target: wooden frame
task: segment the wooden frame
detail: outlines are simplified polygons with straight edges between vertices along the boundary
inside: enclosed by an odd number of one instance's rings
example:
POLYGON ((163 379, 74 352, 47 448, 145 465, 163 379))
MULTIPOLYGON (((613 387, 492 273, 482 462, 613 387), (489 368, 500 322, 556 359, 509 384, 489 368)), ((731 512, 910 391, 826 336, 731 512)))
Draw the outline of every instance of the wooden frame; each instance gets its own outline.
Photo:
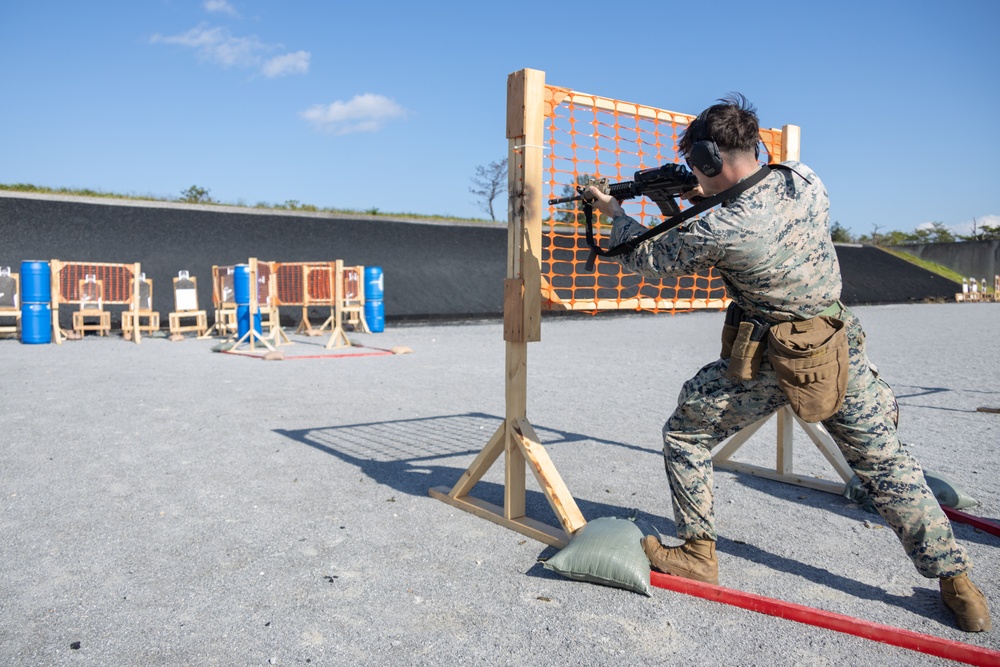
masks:
POLYGON ((823 491, 840 494, 854 474, 833 438, 821 424, 807 423, 800 419, 788 405, 776 412, 743 429, 718 448, 712 458, 714 467, 743 473, 823 491), (794 448, 793 426, 796 422, 832 466, 843 481, 842 483, 796 474, 794 470, 793 452, 794 448), (729 460, 731 456, 773 417, 777 418, 777 447, 775 468, 769 468, 729 460))
POLYGON ((333 325, 336 300, 336 262, 305 262, 300 264, 302 273, 301 319, 294 333, 316 336, 320 335, 329 327, 334 331, 333 325), (315 283, 309 278, 313 272, 327 272, 326 282, 329 293, 329 298, 315 297, 310 291, 310 285, 315 283), (330 307, 330 314, 318 328, 314 327, 309 318, 309 308, 325 306, 330 307))
POLYGON ((135 296, 129 308, 122 312, 122 327, 123 335, 126 339, 132 336, 133 328, 150 333, 160 329, 160 317, 159 312, 152 310, 152 301, 153 287, 152 280, 148 278, 141 278, 133 289, 135 296), (146 294, 142 293, 146 287, 146 294), (146 324, 142 323, 145 318, 146 324))
POLYGON ((4 278, 8 278, 10 287, 0 285, 0 301, 5 302, 9 301, 9 305, 5 303, 0 303, 0 318, 6 319, 13 318, 14 324, 0 325, 0 333, 12 333, 19 337, 21 329, 20 288, 19 274, 12 272, 4 276, 0 276, 0 281, 4 278))
POLYGON ((246 333, 237 339, 238 329, 230 336, 229 341, 236 340, 227 351, 235 353, 241 353, 240 347, 244 344, 249 344, 249 353, 253 353, 258 342, 269 350, 274 352, 274 348, 268 340, 263 337, 262 332, 258 333, 254 326, 255 317, 259 311, 257 282, 258 270, 258 259, 250 258, 248 263, 249 267, 249 315, 250 325, 246 333))
POLYGON ((268 332, 265 338, 275 345, 291 345, 292 342, 284 331, 280 324, 280 310, 276 293, 277 281, 277 275, 275 269, 276 262, 265 262, 257 261, 258 269, 262 265, 268 268, 266 280, 258 282, 258 284, 267 284, 266 295, 262 300, 258 292, 258 309, 261 314, 261 326, 267 328, 268 332))
POLYGON ((364 278, 365 266, 344 266, 341 261, 338 268, 338 277, 340 289, 339 293, 342 321, 352 326, 355 331, 362 333, 372 333, 364 314, 366 296, 364 278))
POLYGON ((327 349, 353 346, 343 328, 346 317, 348 322, 354 325, 354 330, 363 333, 371 333, 363 312, 364 306, 364 287, 362 279, 364 268, 360 266, 350 267, 345 267, 342 260, 335 260, 334 265, 334 270, 331 276, 333 300, 333 312, 330 319, 324 325, 328 324, 332 326, 331 336, 326 345, 327 349), (350 270, 356 278, 356 285, 349 298, 347 294, 346 275, 350 270))
MULTIPOLYGON (((214 312, 214 318, 213 323, 206 333, 198 337, 209 337, 214 333, 225 338, 237 331, 236 310, 236 305, 234 301, 227 299, 234 294, 226 295, 226 275, 232 280, 233 266, 224 266, 212 265, 212 292, 214 312), (223 276, 222 270, 227 270, 227 274, 223 276)), ((229 293, 235 292, 230 284, 229 293)))
POLYGON ((429 491, 431 496, 550 545, 562 547, 568 544, 570 537, 587 523, 526 416, 527 396, 527 343, 540 340, 541 310, 541 260, 542 164, 544 72, 526 69, 510 74, 507 83, 507 131, 509 158, 508 181, 509 207, 507 276, 504 285, 504 336, 506 351, 505 420, 452 489, 437 486, 429 491), (467 495, 502 454, 505 460, 504 503, 503 508, 467 495), (536 479, 562 527, 558 528, 526 516, 526 466, 529 462, 536 479))
POLYGON ((208 329, 206 311, 199 308, 197 294, 197 278, 192 276, 185 278, 173 277, 172 283, 174 295, 174 310, 168 314, 168 326, 171 334, 181 334, 194 331, 198 337, 206 337, 208 329), (193 324, 185 324, 184 320, 195 319, 193 324), (185 292, 183 304, 179 292, 185 292), (188 298, 193 298, 193 303, 187 302, 188 298), (182 307, 194 305, 192 307, 182 307))
POLYGON ((110 317, 110 312, 104 310, 104 287, 103 280, 99 279, 91 281, 81 278, 78 282, 78 292, 81 296, 79 300, 79 309, 72 313, 73 332, 83 336, 87 331, 96 331, 101 336, 107 335, 111 328, 110 317), (92 301, 83 299, 84 288, 92 284, 96 285, 98 294, 95 306, 91 306, 92 301), (96 322, 91 321, 96 318, 96 322))
MULTIPOLYGON (((527 343, 540 340, 542 290, 554 292, 541 278, 543 152, 545 105, 556 103, 546 99, 544 72, 527 69, 512 73, 508 78, 507 118, 509 207, 507 276, 504 285, 504 338, 506 345, 505 420, 453 487, 434 487, 428 492, 435 498, 553 546, 563 547, 586 522, 526 416, 527 343), (526 516, 525 493, 525 471, 528 464, 562 527, 556 528, 526 516), (504 504, 502 508, 468 495, 503 453, 505 457, 504 504)), ((791 425, 794 415, 789 411, 779 411, 778 461, 775 472, 729 461, 731 456, 766 420, 747 428, 724 445, 715 458, 718 465, 805 485, 812 479, 794 475, 791 468, 793 443, 791 425)), ((799 423, 841 475, 853 474, 830 435, 816 425, 799 423)), ((799 158, 799 127, 786 125, 782 129, 779 161, 799 158)))
MULTIPOLYGON (((117 275, 121 281, 127 275, 131 281, 132 288, 127 294, 117 293, 110 296, 103 290, 102 308, 107 305, 128 305, 139 302, 139 293, 138 282, 133 279, 141 274, 141 263, 111 263, 67 261, 52 259, 50 263, 51 279, 51 309, 53 340, 56 344, 61 345, 66 336, 60 326, 60 316, 59 309, 61 304, 74 303, 80 304, 80 299, 74 299, 62 294, 61 285, 64 271, 72 267, 79 268, 83 267, 100 275, 117 275)), ((97 326, 110 330, 110 312, 104 311, 105 315, 90 315, 96 310, 81 316, 77 316, 78 310, 73 315, 74 331, 79 318, 102 317, 97 326)), ((132 338, 137 344, 141 342, 141 330, 137 327, 132 328, 132 338)), ((81 330, 100 330, 86 324, 87 328, 81 330)), ((74 273, 70 272, 68 280, 71 280, 74 273)), ((79 294, 79 282, 76 293, 79 294)), ((81 325, 84 319, 80 319, 81 325)))

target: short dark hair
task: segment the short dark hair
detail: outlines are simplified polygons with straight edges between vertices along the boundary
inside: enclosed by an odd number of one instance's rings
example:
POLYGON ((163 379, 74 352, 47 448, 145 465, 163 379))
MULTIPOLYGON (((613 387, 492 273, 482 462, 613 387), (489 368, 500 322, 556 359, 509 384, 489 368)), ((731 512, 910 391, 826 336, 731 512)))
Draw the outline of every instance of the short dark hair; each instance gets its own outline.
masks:
POLYGON ((743 94, 734 92, 718 100, 718 104, 711 106, 688 125, 678 142, 678 149, 682 155, 688 155, 694 142, 709 139, 714 140, 722 152, 733 151, 737 152, 756 151, 759 140, 759 123, 756 109, 743 94))

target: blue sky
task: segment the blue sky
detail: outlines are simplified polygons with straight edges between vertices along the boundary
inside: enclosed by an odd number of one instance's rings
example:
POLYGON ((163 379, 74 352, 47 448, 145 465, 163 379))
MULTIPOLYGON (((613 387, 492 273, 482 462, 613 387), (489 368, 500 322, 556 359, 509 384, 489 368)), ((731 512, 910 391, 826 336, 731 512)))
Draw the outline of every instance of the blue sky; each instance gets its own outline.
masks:
POLYGON ((549 84, 693 114, 732 90, 742 92, 758 107, 763 126, 800 125, 803 158, 828 185, 832 218, 857 234, 914 228, 936 220, 967 234, 973 220, 999 225, 1000 50, 995 46, 1000 7, 996 0, 824 2, 568 2, 343 2, 339 0, 98 0, 94 2, 5 0, 0 12, 0 181, 174 198, 191 185, 207 188, 214 199, 227 203, 297 202, 327 207, 487 218, 468 189, 476 166, 506 157, 505 104, 507 74, 526 67, 543 70, 549 84))

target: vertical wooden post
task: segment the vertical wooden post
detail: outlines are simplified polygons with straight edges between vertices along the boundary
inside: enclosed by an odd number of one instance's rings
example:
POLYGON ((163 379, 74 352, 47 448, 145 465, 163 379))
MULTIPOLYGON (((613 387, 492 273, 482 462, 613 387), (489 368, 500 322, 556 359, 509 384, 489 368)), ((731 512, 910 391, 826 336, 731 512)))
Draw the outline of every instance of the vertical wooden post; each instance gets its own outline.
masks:
POLYGON ((333 308, 331 316, 332 326, 331 336, 325 347, 327 349, 351 346, 351 342, 344 331, 342 324, 343 315, 344 275, 343 260, 338 259, 331 265, 330 276, 330 291, 333 302, 333 308))
POLYGON ((135 263, 131 266, 133 273, 133 290, 132 301, 136 310, 136 315, 134 315, 133 340, 137 344, 141 342, 141 334, 139 324, 138 310, 141 308, 140 299, 140 279, 141 267, 140 263, 135 263))
POLYGON ((541 194, 537 187, 541 183, 544 82, 544 73, 534 70, 522 70, 509 75, 507 83, 508 99, 506 135, 508 140, 508 256, 505 288, 505 316, 504 337, 506 344, 506 440, 505 518, 516 519, 525 515, 525 460, 512 425, 527 415, 527 342, 540 340, 541 208, 541 194))
POLYGON ((793 454, 794 442, 793 421, 793 414, 790 408, 784 408, 775 413, 777 421, 777 445, 775 470, 782 475, 791 475, 794 465, 793 454))
POLYGON ((63 341, 62 331, 60 326, 59 317, 59 281, 62 268, 61 262, 55 258, 50 261, 50 289, 52 329, 52 337, 57 345, 61 345, 63 341))
POLYGON ((504 422, 453 488, 438 487, 429 491, 431 495, 446 502, 554 546, 566 546, 571 534, 587 523, 527 419, 527 344, 541 339, 542 183, 545 85, 543 71, 524 69, 511 74, 507 80, 508 198, 508 258, 504 292, 505 392, 506 405, 504 422), (503 451, 505 456, 504 507, 499 508, 466 495, 503 451), (528 464, 562 527, 558 530, 526 516, 526 470, 528 464))
POLYGON ((800 160, 800 144, 801 128, 796 125, 785 125, 782 127, 781 150, 780 162, 792 160, 796 161, 800 160))

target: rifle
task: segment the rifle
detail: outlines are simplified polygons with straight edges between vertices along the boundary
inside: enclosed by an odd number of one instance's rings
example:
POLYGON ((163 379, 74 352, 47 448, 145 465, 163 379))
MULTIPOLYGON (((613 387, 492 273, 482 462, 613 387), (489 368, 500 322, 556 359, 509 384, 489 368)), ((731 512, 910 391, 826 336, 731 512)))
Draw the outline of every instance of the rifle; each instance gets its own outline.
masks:
POLYGON ((611 196, 620 201, 645 196, 652 200, 658 207, 663 215, 669 218, 681 212, 675 198, 681 194, 697 187, 698 183, 696 176, 682 165, 668 163, 657 167, 636 171, 632 181, 609 183, 607 178, 593 179, 588 183, 577 187, 578 194, 574 196, 547 200, 550 205, 579 201, 590 204, 593 200, 586 187, 593 184, 603 193, 611 196))
POLYGON ((591 251, 586 263, 587 271, 593 270, 596 256, 615 257, 632 251, 640 244, 729 199, 735 198, 763 180, 774 169, 795 171, 786 165, 765 165, 752 175, 711 197, 692 199, 694 205, 682 212, 677 207, 674 197, 697 186, 697 179, 689 170, 677 164, 668 164, 660 167, 636 172, 636 181, 608 185, 607 193, 621 200, 644 194, 654 200, 668 218, 654 227, 608 250, 602 249, 595 238, 592 217, 592 204, 594 200, 585 187, 578 187, 579 196, 575 197, 549 200, 550 204, 583 199, 584 205, 587 244, 591 251), (650 183, 656 184, 651 193, 650 183))

